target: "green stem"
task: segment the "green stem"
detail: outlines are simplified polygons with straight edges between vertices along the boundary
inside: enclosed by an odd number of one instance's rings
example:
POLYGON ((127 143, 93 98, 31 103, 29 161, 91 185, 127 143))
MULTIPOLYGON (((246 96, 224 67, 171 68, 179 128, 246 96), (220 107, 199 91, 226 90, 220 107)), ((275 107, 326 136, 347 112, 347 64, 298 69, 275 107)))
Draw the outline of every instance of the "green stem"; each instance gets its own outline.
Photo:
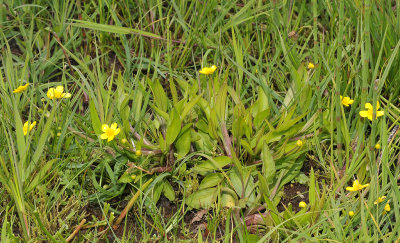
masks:
POLYGON ((34 216, 36 219, 40 228, 47 236, 51 241, 52 242, 57 242, 55 238, 51 235, 43 224, 37 211, 35 209, 34 213, 34 216))
POLYGON ((340 97, 341 93, 341 67, 343 39, 344 14, 344 1, 339 1, 340 6, 339 7, 339 29, 338 40, 337 55, 335 71, 335 86, 336 94, 335 92, 336 100, 336 109, 335 107, 336 114, 335 123, 336 121, 337 143, 337 158, 340 164, 340 167, 343 167, 342 154, 342 143, 341 124, 342 126, 341 119, 341 101, 340 97))
POLYGON ((126 207, 124 209, 121 214, 116 221, 113 227, 115 229, 117 229, 119 225, 128 212, 133 206, 135 202, 141 194, 153 180, 151 177, 146 183, 141 186, 140 190, 138 190, 128 203, 126 207))

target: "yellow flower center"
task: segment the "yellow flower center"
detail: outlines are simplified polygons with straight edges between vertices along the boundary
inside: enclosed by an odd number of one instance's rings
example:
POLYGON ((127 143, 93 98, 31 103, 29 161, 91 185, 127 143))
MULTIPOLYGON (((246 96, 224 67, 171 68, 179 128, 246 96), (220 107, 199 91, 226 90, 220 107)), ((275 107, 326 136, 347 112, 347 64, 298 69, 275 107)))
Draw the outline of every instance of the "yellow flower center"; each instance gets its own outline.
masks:
POLYGON ((114 136, 115 131, 113 131, 115 130, 111 128, 109 129, 108 129, 106 133, 108 137, 110 137, 114 136))
POLYGON ((368 111, 367 111, 369 116, 371 116, 372 118, 373 114, 373 109, 368 109, 368 111))

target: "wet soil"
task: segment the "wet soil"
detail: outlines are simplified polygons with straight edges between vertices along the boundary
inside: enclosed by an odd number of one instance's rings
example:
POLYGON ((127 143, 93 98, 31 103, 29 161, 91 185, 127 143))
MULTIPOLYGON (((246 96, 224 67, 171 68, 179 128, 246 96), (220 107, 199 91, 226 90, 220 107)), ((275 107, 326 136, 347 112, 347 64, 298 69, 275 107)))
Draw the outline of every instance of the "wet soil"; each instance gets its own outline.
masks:
POLYGON ((300 211, 299 203, 302 201, 306 202, 307 204, 309 203, 308 196, 308 186, 306 185, 301 184, 297 183, 293 183, 293 184, 290 183, 284 186, 284 193, 282 198, 280 202, 277 207, 279 212, 285 211, 288 206, 292 204, 293 211, 297 212, 300 211))

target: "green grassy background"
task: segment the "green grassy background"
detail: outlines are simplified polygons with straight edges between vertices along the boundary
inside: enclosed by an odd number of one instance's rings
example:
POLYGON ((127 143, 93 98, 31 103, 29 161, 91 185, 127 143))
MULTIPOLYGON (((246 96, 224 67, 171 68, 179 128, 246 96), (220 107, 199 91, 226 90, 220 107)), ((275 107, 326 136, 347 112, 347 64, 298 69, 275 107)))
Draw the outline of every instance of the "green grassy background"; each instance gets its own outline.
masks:
POLYGON ((0 208, 1 242, 82 241, 138 242, 143 241, 300 242, 323 241, 348 242, 395 242, 400 239, 399 212, 399 138, 397 134, 399 121, 400 69, 400 1, 373 0, 319 1, 271 0, 227 1, 145 0, 110 1, 0 1, 0 208), (371 121, 358 115, 367 102, 374 104, 378 101, 385 115, 371 121), (117 122, 121 131, 111 143, 100 139, 101 125, 117 122), (48 89, 59 85, 72 94, 71 99, 49 100, 46 95, 48 89), (344 190, 356 179, 370 186, 356 194, 344 190), (25 121, 38 121, 36 126, 26 137, 21 131, 25 121), (218 69, 211 75, 199 75, 200 68, 216 65, 218 69), (27 82, 31 84, 24 93, 14 94, 12 90, 27 82), (342 105, 340 95, 354 98, 354 103, 348 107, 342 105), (375 199, 386 195, 385 202, 374 204, 375 199), (306 201, 307 207, 300 210, 298 201, 306 201), (383 210, 387 203, 392 208, 388 213, 383 210), (82 221, 78 235, 72 233, 82 221), (356 213, 353 217, 347 216, 350 209, 356 213), (315 69, 308 68, 309 63, 315 63, 315 69), (303 142, 302 146, 295 145, 298 140, 303 142))

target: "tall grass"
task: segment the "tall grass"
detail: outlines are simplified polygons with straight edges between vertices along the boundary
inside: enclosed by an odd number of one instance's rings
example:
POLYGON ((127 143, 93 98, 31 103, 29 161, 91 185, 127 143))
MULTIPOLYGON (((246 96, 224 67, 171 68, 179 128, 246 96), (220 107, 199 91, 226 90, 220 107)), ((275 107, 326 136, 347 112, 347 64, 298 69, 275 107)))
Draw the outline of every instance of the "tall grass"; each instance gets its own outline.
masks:
POLYGON ((257 0, 235 1, 136 0, 116 1, 8 1, 0 0, 0 149, 1 241, 94 241, 107 239, 117 241, 183 240, 214 241, 340 241, 395 241, 399 239, 399 187, 398 151, 399 93, 400 1, 360 0, 348 1, 263 1, 257 0), (284 203, 288 188, 302 184, 309 188, 299 196, 309 205, 304 209, 297 208, 297 197, 290 199, 292 205, 284 203), (117 122, 122 131, 111 143, 101 139, 102 125, 117 122), (73 96, 69 99, 52 100, 47 97, 48 89, 60 85, 73 96), (357 194, 345 190, 355 179, 371 185, 357 194), (367 102, 374 105, 373 121, 358 115, 367 102), (200 75, 199 70, 216 64, 217 70, 211 75, 200 75), (37 121, 33 130, 24 135, 23 123, 37 121), (23 93, 13 93, 14 89, 27 82, 31 84, 23 93), (347 96, 355 101, 347 108, 339 96, 347 96), (385 115, 376 118, 378 101, 385 115), (383 203, 373 204, 381 196, 387 196, 383 203), (383 211, 386 204, 390 205, 391 211, 383 211), (308 63, 315 63, 315 68, 309 69, 308 63), (209 210, 197 220, 203 209, 209 210), (352 217, 348 215, 350 209, 356 214, 352 217), (84 224, 73 233, 84 218, 84 224))

